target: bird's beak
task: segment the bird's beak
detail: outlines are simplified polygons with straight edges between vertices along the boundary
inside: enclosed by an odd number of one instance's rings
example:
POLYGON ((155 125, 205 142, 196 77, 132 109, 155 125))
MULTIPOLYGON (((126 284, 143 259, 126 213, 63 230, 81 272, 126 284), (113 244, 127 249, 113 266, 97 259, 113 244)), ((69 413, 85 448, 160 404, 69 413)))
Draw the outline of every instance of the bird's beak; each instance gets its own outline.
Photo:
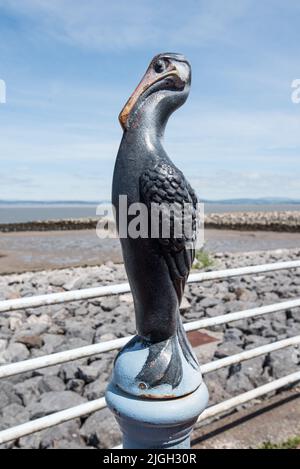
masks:
POLYGON ((150 65, 144 76, 139 84, 128 100, 124 107, 119 115, 119 121, 124 131, 126 129, 126 125, 131 112, 141 95, 154 84, 169 76, 175 76, 180 79, 180 77, 176 67, 172 65, 165 73, 158 74, 154 71, 152 66, 150 65))

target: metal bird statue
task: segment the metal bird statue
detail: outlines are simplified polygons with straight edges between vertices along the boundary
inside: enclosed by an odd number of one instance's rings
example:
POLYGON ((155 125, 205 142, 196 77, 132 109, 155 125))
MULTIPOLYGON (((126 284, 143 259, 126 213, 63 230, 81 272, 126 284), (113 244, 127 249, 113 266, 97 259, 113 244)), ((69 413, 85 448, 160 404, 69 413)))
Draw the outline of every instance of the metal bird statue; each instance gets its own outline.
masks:
POLYGON ((124 211, 128 211, 127 229, 133 219, 131 210, 132 204, 144 204, 148 209, 147 214, 141 214, 141 220, 148 223, 148 236, 131 236, 128 232, 120 237, 125 265, 134 300, 137 329, 137 334, 117 356, 114 369, 114 380, 122 391, 142 397, 159 398, 177 397, 191 393, 200 386, 202 380, 198 362, 189 343, 181 321, 179 309, 185 286, 194 258, 197 227, 197 198, 195 193, 181 171, 176 167, 168 156, 162 144, 165 127, 170 115, 185 102, 189 94, 191 79, 191 66, 183 55, 172 53, 163 53, 154 57, 141 81, 127 102, 120 114, 119 119, 124 132, 114 170, 112 197, 117 227, 120 234, 124 211), (172 212, 170 220, 170 236, 166 237, 162 232, 162 217, 160 221, 158 237, 151 237, 150 228, 152 220, 151 204, 174 204, 178 211, 172 212), (190 233, 177 236, 173 227, 180 222, 185 206, 189 206, 192 220, 190 233), (119 202, 126 197, 125 205, 119 202))

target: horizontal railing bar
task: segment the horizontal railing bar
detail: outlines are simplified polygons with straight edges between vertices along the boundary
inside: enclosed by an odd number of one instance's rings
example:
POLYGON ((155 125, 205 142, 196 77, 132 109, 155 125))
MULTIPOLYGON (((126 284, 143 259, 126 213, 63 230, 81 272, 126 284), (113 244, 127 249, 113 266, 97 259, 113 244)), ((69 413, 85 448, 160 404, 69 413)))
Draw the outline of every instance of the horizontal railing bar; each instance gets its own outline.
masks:
POLYGON ((0 432, 0 444, 3 444, 13 440, 18 439, 23 437, 71 420, 87 415, 105 408, 106 404, 105 398, 101 398, 59 412, 31 421, 25 423, 0 432))
POLYGON ((279 350, 292 346, 300 344, 300 335, 285 339, 268 344, 245 351, 231 356, 216 360, 206 364, 201 365, 201 370, 202 374, 207 374, 216 371, 225 367, 244 362, 245 361, 279 350))
MULTIPOLYGON (((101 343, 61 352, 15 363, 0 366, 0 378, 7 378, 22 373, 52 366, 79 359, 85 358, 105 352, 119 349, 125 345, 133 336, 127 337, 101 343)), ((204 319, 184 324, 184 328, 188 332, 210 327, 217 325, 225 324, 242 319, 254 317, 293 308, 300 307, 300 299, 297 299, 252 309, 223 315, 216 317, 204 319)))
MULTIPOLYGON (((10 300, 0 301, 0 313, 21 310, 19 309, 34 308, 59 304, 75 301, 80 301, 121 294, 130 292, 130 287, 128 283, 123 284, 102 286, 100 287, 49 294, 10 300)), ((193 283, 212 280, 220 280, 226 278, 230 278, 238 276, 264 273, 295 268, 300 268, 300 261, 285 262, 244 267, 217 271, 205 272, 190 275, 187 283, 193 283)))
POLYGON ((240 405, 262 396, 268 393, 279 389, 293 383, 300 381, 300 371, 296 372, 281 378, 239 395, 215 405, 207 408, 199 417, 198 422, 199 423, 208 419, 235 408, 240 405))
POLYGON ((2 365, 0 368, 0 379, 10 377, 22 373, 36 370, 73 361, 78 359, 87 358, 104 352, 116 350, 124 346, 133 336, 128 336, 128 337, 112 340, 97 344, 82 347, 39 357, 7 365, 2 365))
POLYGON ((217 280, 245 275, 258 274, 271 272, 275 271, 286 270, 292 269, 300 267, 300 261, 289 261, 285 262, 282 262, 265 264, 228 269, 217 271, 203 272, 195 274, 190 275, 187 283, 192 283, 204 281, 217 280))
MULTIPOLYGON (((2 444, 54 426, 61 423, 93 413, 102 409, 106 406, 105 399, 102 398, 97 400, 91 401, 69 409, 55 413, 51 415, 34 420, 0 432, 0 444, 2 444)), ((300 380, 300 372, 296 372, 257 388, 230 399, 219 404, 212 406, 205 410, 198 420, 200 422, 232 409, 240 405, 270 392, 281 388, 289 384, 292 384, 300 380)))
POLYGON ((19 309, 36 308, 44 306, 48 306, 75 301, 80 301, 121 294, 130 292, 130 288, 128 283, 123 283, 125 284, 112 285, 86 289, 69 291, 70 292, 62 292, 23 298, 18 299, 1 301, 0 304, 0 313, 21 310, 19 309))
POLYGON ((211 318, 208 318, 190 323, 185 323, 185 329, 187 332, 197 330, 202 328, 206 328, 214 326, 228 323, 243 319, 251 318, 263 315, 295 308, 300 306, 300 299, 292 300, 255 308, 238 312, 230 313, 211 318))
MULTIPOLYGON (((128 337, 46 356, 9 365, 1 366, 0 371, 0 377, 7 377, 23 372, 54 365, 98 354, 106 351, 118 349, 127 343, 132 338, 128 337), (37 362, 44 359, 43 364, 37 362), (21 366, 21 371, 16 369, 21 366)), ((12 311, 29 307, 36 307, 73 301, 77 301, 130 292, 129 284, 122 284, 55 294, 45 295, 29 298, 0 302, 0 312, 12 311)), ((24 424, 0 432, 0 444, 5 443, 59 424, 97 411, 106 407, 105 399, 101 398, 24 424)), ((300 381, 300 372, 296 372, 260 387, 208 408, 202 413, 197 422, 201 422, 232 409, 251 400, 290 384, 300 381)), ((185 324, 186 332, 243 319, 299 307, 300 300, 291 300, 282 303, 270 305, 211 318, 204 319, 191 323, 185 324)), ((250 350, 203 365, 201 369, 204 374, 277 350, 300 343, 300 335, 250 350)), ((281 263, 226 270, 217 272, 207 272, 190 276, 189 283, 226 278, 242 275, 261 273, 292 268, 300 267, 300 261, 281 263)))

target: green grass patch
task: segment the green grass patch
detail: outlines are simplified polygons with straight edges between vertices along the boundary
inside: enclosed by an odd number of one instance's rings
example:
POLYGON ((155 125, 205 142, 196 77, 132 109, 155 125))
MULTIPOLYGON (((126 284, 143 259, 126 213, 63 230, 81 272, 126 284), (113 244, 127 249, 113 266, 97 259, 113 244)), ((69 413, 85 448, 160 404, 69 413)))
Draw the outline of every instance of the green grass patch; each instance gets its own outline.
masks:
POLYGON ((288 439, 287 441, 280 443, 273 443, 269 441, 264 443, 263 444, 259 449, 296 449, 300 444, 300 436, 299 436, 288 439))
POLYGON ((214 261, 208 252, 202 249, 198 250, 197 249, 195 256, 195 261, 193 265, 193 268, 198 270, 199 269, 203 269, 208 268, 214 265, 214 261))

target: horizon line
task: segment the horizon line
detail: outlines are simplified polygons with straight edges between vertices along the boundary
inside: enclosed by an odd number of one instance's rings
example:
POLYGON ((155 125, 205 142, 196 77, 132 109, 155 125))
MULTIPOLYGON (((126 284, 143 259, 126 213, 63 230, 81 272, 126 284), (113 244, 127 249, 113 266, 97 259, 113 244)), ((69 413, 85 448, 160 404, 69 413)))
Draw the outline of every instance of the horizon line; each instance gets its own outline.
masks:
MULTIPOLYGON (((39 199, 35 200, 27 199, 22 200, 18 199, 0 199, 0 205, 4 205, 6 204, 11 205, 26 204, 59 205, 67 204, 74 205, 97 205, 107 203, 111 203, 111 201, 107 199, 97 200, 78 200, 61 199, 55 200, 39 199)), ((245 203, 277 203, 296 204, 300 203, 300 199, 293 198, 279 197, 269 197, 254 197, 256 198, 248 197, 227 198, 221 199, 210 199, 200 198, 200 202, 207 203, 234 203, 238 204, 245 203)))

